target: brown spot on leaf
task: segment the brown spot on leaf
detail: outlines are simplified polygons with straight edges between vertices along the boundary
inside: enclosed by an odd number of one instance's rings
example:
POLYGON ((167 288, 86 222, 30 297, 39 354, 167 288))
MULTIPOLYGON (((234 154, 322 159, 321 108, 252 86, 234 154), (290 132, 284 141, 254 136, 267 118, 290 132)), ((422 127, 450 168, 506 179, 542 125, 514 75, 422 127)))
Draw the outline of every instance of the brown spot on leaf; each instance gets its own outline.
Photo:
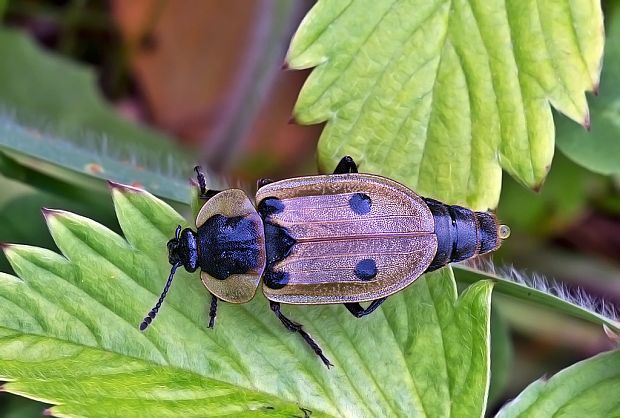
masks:
POLYGON ((544 180, 539 183, 534 185, 532 188, 533 191, 537 193, 539 193, 542 189, 544 185, 544 180))
POLYGON ((103 167, 99 164, 95 163, 90 163, 85 166, 85 170, 90 173, 95 174, 100 174, 104 172, 104 171, 103 167))
POLYGON ((39 130, 32 128, 26 128, 26 131, 35 139, 42 139, 43 136, 39 130))

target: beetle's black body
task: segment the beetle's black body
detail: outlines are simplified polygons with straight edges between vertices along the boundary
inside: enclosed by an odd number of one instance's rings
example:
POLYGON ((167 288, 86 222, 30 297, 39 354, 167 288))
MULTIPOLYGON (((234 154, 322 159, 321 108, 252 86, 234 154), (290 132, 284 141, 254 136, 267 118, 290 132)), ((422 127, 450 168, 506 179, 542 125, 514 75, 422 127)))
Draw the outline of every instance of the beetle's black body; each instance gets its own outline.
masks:
POLYGON ((173 265, 170 277, 158 302, 139 327, 144 330, 155 317, 170 286, 175 270, 181 265, 190 272, 200 269, 203 282, 212 295, 209 326, 213 327, 218 299, 235 303, 243 303, 251 300, 262 278, 264 295, 270 300, 272 310, 287 329, 299 333, 326 365, 332 365, 318 346, 300 325, 286 318, 280 311, 280 303, 310 304, 343 303, 354 316, 361 317, 371 313, 390 295, 404 288, 425 272, 495 250, 508 235, 507 227, 498 225, 493 214, 445 204, 429 198, 422 198, 398 183, 381 177, 357 173, 357 168, 351 157, 344 157, 333 175, 305 177, 277 182, 259 181, 256 209, 241 190, 207 191, 202 174, 197 170, 202 196, 206 201, 196 220, 197 231, 177 229, 176 237, 168 242, 169 262, 173 265), (365 310, 359 303, 365 301, 372 301, 365 310))
POLYGON ((286 276, 273 271, 273 265, 278 262, 284 260, 288 255, 297 241, 291 236, 286 229, 272 223, 270 219, 271 215, 281 212, 285 207, 279 199, 270 197, 262 200, 257 207, 258 212, 263 220, 265 234, 266 268, 263 276, 263 280, 266 286, 270 288, 277 289, 286 285, 286 276))
POLYGON ((435 256, 427 271, 431 271, 444 266, 448 263, 462 261, 469 258, 492 251, 500 245, 497 230, 497 224, 494 216, 485 212, 475 212, 463 207, 454 205, 448 205, 430 198, 424 198, 434 218, 435 231, 438 241, 438 248, 435 256))
POLYGON ((263 231, 258 231, 254 224, 243 216, 227 217, 219 214, 211 217, 203 225, 199 227, 197 233, 198 247, 202 249, 199 258, 199 267, 217 279, 223 280, 233 274, 242 274, 257 267, 258 254, 261 250, 258 244, 257 236, 263 231))

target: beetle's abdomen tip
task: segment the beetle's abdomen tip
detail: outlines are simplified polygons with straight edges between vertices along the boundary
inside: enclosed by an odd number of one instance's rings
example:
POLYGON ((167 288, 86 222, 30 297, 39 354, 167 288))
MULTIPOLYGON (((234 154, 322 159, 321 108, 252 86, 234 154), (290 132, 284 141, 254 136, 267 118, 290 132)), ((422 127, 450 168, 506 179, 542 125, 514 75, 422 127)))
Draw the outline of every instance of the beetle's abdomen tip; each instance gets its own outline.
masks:
POLYGON ((501 240, 504 240, 510 237, 511 231, 510 227, 504 224, 501 224, 498 229, 498 235, 501 240))
POLYGON ((500 228, 498 225, 496 217, 492 213, 486 212, 475 212, 479 227, 480 237, 480 246, 478 254, 484 254, 495 250, 501 246, 501 241, 500 228))

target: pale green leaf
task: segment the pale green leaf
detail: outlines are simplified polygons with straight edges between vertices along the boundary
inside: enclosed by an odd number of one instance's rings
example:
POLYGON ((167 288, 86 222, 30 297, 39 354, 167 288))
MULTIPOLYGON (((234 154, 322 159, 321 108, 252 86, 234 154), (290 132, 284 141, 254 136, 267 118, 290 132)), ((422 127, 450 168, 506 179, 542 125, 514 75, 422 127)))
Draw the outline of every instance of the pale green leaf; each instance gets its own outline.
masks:
POLYGON ((554 126, 549 104, 583 125, 589 124, 588 108, 584 92, 597 86, 604 39, 600 2, 595 0, 543 1, 537 0, 475 1, 374 0, 360 1, 320 0, 306 16, 292 42, 288 54, 288 65, 295 69, 315 67, 302 90, 295 108, 295 119, 306 124, 327 121, 319 145, 319 160, 322 170, 329 172, 343 155, 351 155, 359 162, 363 171, 379 173, 400 181, 426 195, 478 209, 495 207, 500 195, 502 167, 526 186, 536 187, 541 184, 550 166, 554 148, 554 126))
POLYGON ((48 211, 46 217, 51 234, 65 257, 34 247, 11 245, 3 248, 18 277, 0 274, 0 377, 9 381, 4 390, 55 404, 50 413, 62 416, 202 416, 225 414, 254 416, 258 411, 275 416, 303 415, 299 406, 312 410, 312 416, 481 416, 485 409, 489 375, 489 321, 491 281, 481 281, 468 288, 457 300, 456 286, 450 268, 424 276, 404 291, 389 298, 382 309, 362 319, 356 319, 342 306, 284 306, 285 313, 303 324, 319 343, 335 366, 329 371, 299 337, 284 330, 261 295, 246 305, 220 304, 215 330, 206 329, 208 296, 197 275, 179 271, 170 293, 155 322, 144 334, 136 328, 145 313, 152 307, 163 286, 169 270, 165 244, 178 224, 189 225, 175 211, 146 192, 123 186, 112 187, 117 216, 125 238, 88 219, 63 211, 48 211))
POLYGON ((0 128, 0 150, 9 153, 20 162, 55 177, 84 183, 85 179, 76 179, 75 172, 85 176, 143 185, 163 197, 181 202, 187 202, 189 190, 185 174, 191 166, 191 160, 166 137, 144 126, 138 126, 122 118, 103 100, 96 86, 95 74, 90 70, 39 48, 24 33, 0 27, 0 128))
POLYGON ((619 394, 620 380, 620 351, 610 351, 596 356, 578 363, 560 372, 549 379, 541 379, 528 386, 519 396, 504 407, 497 415, 499 418, 522 417, 587 417, 591 418, 620 416, 620 398, 619 394))
POLYGON ((608 40, 605 52, 604 65, 601 77, 600 91, 597 97, 591 98, 592 127, 590 133, 564 120, 558 120, 558 131, 557 136, 558 148, 571 159, 589 169, 602 174, 620 174, 620 85, 617 81, 620 77, 620 32, 620 6, 611 7, 613 3, 609 6, 613 12, 607 15, 610 23, 606 29, 606 35, 608 40))

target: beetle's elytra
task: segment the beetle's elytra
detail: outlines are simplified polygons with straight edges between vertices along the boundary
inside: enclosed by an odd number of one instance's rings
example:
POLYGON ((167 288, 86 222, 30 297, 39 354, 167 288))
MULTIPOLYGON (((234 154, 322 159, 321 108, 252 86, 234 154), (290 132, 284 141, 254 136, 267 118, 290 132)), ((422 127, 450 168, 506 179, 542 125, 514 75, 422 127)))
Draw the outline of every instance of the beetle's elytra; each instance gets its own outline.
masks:
POLYGON ((478 212, 419 196, 401 184, 383 177, 357 173, 357 166, 350 157, 343 157, 333 175, 320 175, 275 181, 259 180, 255 207, 243 191, 236 189, 221 191, 206 190, 204 177, 196 167, 202 198, 205 202, 196 219, 197 230, 177 228, 175 237, 168 242, 169 261, 172 266, 170 275, 158 302, 140 325, 140 330, 145 330, 155 317, 169 289, 176 269, 181 265, 190 273, 200 268, 202 281, 212 296, 209 327, 214 325, 218 300, 234 303, 245 303, 253 298, 262 278, 264 294, 270 302, 271 308, 286 328, 299 333, 327 366, 332 366, 316 342, 299 325, 280 313, 280 303, 299 304, 327 304, 342 303, 358 319, 372 312, 389 296, 409 285, 423 273, 437 269, 451 262, 460 261, 496 250, 510 233, 508 227, 499 224, 492 213, 478 212), (369 302, 364 309, 359 302, 369 302))

